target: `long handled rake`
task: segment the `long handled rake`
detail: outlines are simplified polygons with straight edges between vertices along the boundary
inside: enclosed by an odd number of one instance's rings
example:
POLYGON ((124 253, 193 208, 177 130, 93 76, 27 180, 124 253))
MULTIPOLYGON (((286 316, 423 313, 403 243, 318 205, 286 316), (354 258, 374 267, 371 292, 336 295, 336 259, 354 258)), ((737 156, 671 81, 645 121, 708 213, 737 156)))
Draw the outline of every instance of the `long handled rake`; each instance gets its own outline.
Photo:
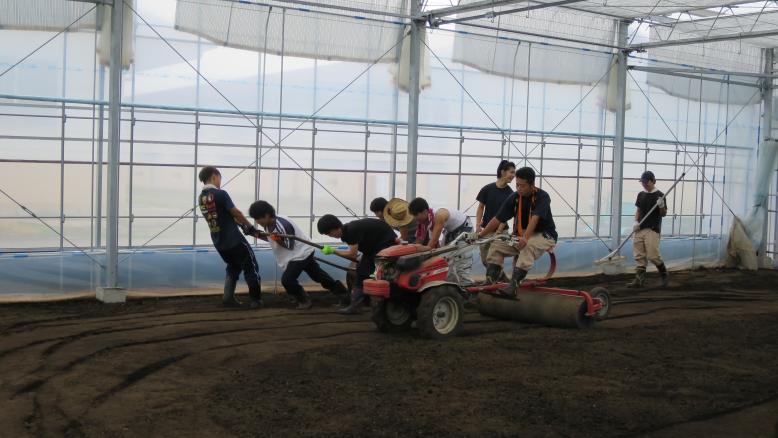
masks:
MULTIPOLYGON (((594 261, 594 265, 617 265, 622 263, 627 258, 619 254, 620 251, 629 240, 633 237, 636 232, 637 231, 633 228, 632 232, 628 235, 614 251, 599 259, 594 261)), ((670 193, 674 190, 677 185, 685 176, 687 172, 683 172, 680 176, 673 184, 663 196, 661 199, 664 201, 670 193)), ((646 213, 640 221, 639 225, 643 224, 653 212, 657 209, 659 204, 657 203, 646 213)))

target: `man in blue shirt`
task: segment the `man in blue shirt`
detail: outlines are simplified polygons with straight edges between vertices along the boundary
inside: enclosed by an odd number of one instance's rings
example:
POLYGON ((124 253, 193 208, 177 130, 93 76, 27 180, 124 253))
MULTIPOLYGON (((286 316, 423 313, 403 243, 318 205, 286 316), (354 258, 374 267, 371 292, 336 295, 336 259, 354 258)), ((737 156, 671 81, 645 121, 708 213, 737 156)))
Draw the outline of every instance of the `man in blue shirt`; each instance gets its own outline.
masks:
POLYGON ((242 303, 235 297, 235 290, 241 271, 249 288, 250 308, 262 308, 259 268, 253 250, 239 229, 239 225, 246 233, 250 233, 256 229, 235 206, 227 192, 220 189, 221 183, 221 173, 214 167, 208 166, 200 170, 199 179, 204 185, 198 199, 201 212, 209 227, 212 241, 218 252, 227 265, 223 297, 223 304, 228 307, 241 307, 242 303))

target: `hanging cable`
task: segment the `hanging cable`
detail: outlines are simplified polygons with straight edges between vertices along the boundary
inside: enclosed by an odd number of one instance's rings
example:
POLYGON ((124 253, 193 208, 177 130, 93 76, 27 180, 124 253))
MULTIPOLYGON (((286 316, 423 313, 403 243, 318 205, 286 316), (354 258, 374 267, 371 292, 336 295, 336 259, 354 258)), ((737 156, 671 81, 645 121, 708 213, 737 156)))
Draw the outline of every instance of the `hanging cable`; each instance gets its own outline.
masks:
MULTIPOLYGON (((508 141, 519 154, 521 158, 525 159, 530 166, 537 171, 541 178, 545 179, 551 189, 575 214, 577 219, 584 223, 598 240, 610 251, 612 251, 610 247, 599 235, 587 221, 583 219, 575 209, 561 194, 538 170, 528 159, 528 154, 523 154, 517 146, 509 139, 505 135, 503 131, 500 127, 478 102, 441 59, 429 46, 423 39, 422 42, 436 59, 452 77, 473 102, 496 128, 500 131, 503 141, 508 141)), ((600 78, 580 100, 550 132, 552 132, 559 127, 563 121, 579 106, 608 74, 613 66, 612 62, 610 66, 600 78)), ((537 148, 537 145, 530 153, 537 148)))
POLYGON ((104 267, 100 262, 91 255, 84 249, 77 245, 53 227, 47 223, 31 210, 19 202, 4 190, 0 187, 0 193, 1 193, 25 212, 32 217, 40 222, 45 226, 67 242, 77 250, 85 255, 100 267, 104 267))
MULTIPOLYGON (((348 213, 355 217, 359 217, 356 213, 338 198, 279 145, 321 111, 344 92, 387 55, 397 48, 410 33, 409 31, 378 58, 371 63, 346 85, 311 114, 303 119, 299 124, 276 143, 270 136, 247 115, 242 111, 196 68, 183 55, 125 0, 125 5, 148 27, 196 73, 201 78, 212 88, 234 109, 267 139, 274 146, 267 150, 251 163, 244 167, 235 175, 224 183, 222 187, 226 186, 244 172, 253 167, 263 157, 272 150, 276 148, 305 173, 321 188, 345 208, 348 213)), ((140 249, 146 246, 181 220, 189 216, 199 206, 194 206, 181 215, 165 228, 153 236, 120 261, 123 262, 134 254, 140 249)))

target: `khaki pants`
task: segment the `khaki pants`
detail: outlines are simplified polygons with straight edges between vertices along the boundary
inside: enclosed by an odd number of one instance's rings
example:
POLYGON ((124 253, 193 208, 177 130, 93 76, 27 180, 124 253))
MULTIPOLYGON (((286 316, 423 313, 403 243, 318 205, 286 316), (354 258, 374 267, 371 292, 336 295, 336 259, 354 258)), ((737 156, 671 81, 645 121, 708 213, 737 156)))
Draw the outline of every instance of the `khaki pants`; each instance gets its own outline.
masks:
POLYGON ((649 260, 651 262, 658 267, 664 263, 659 252, 660 234, 650 228, 646 228, 640 230, 634 234, 633 241, 633 251, 637 266, 642 267, 646 267, 649 260))
POLYGON ((487 267, 488 263, 488 254, 491 246, 493 242, 489 242, 479 245, 480 259, 484 267, 487 267))
POLYGON ((488 263, 494 264, 503 265, 505 257, 510 257, 519 255, 515 267, 528 271, 533 267, 535 260, 539 259, 543 254, 553 247, 557 243, 552 239, 546 238, 540 233, 536 233, 528 239, 527 244, 521 251, 515 246, 499 240, 493 241, 488 253, 487 259, 488 263))

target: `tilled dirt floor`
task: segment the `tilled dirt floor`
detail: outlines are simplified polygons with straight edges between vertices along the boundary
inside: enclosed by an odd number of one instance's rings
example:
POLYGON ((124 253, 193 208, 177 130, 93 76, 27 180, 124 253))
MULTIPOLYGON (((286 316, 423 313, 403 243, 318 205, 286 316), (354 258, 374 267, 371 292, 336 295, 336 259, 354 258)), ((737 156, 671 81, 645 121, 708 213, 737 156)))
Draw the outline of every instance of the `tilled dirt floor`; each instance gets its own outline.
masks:
POLYGON ((673 274, 669 289, 647 289, 636 293, 623 288, 627 277, 556 279, 555 286, 609 287, 615 300, 611 318, 588 330, 559 329, 490 319, 469 310, 463 336, 445 341, 428 341, 411 334, 389 336, 376 331, 366 311, 354 318, 332 314, 330 297, 320 295, 311 311, 296 312, 282 299, 269 299, 269 308, 257 311, 220 309, 217 297, 132 300, 126 304, 109 306, 90 301, 0 306, 0 436, 324 436, 547 436, 574 437, 643 436, 772 437, 778 435, 778 272, 695 271, 673 274))

